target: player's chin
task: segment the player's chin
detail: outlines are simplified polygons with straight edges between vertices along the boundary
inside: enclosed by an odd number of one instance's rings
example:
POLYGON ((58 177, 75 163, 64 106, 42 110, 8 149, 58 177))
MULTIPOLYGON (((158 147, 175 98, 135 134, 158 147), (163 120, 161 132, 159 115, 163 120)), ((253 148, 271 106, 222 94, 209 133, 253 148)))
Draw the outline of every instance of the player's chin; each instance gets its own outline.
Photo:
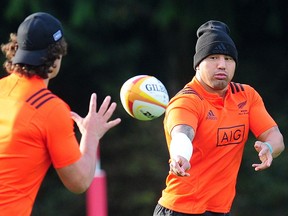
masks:
POLYGON ((228 87, 229 81, 227 80, 217 80, 214 82, 213 89, 218 90, 223 90, 228 87))

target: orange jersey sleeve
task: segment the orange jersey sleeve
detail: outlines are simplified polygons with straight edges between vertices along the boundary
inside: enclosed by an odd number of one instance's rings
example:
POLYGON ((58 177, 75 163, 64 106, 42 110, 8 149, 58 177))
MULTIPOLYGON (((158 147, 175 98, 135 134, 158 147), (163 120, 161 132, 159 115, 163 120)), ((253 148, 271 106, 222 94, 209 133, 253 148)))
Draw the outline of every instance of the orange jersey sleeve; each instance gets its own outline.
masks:
POLYGON ((276 123, 267 111, 265 107, 264 103, 260 95, 252 87, 248 86, 245 87, 250 89, 250 93, 249 96, 251 101, 253 101, 253 104, 251 104, 251 108, 249 112, 249 117, 250 129, 254 135, 256 137, 257 137, 262 133, 270 128, 277 125, 276 123))
POLYGON ((186 95, 182 95, 181 97, 177 96, 171 99, 170 103, 169 101, 170 106, 167 107, 165 115, 164 124, 165 131, 168 145, 169 147, 171 139, 170 134, 170 133, 175 126, 178 125, 183 124, 191 126, 194 130, 196 130, 198 126, 199 121, 202 117, 202 113, 201 111, 203 107, 201 105, 201 100, 197 95, 193 94, 192 94, 188 96, 186 95))
POLYGON ((56 168, 61 168, 65 166, 69 165, 80 159, 81 155, 78 142, 76 139, 74 131, 73 120, 71 119, 70 110, 66 104, 60 103, 51 111, 47 117, 46 124, 45 122, 46 131, 44 131, 47 142, 47 148, 49 152, 53 166, 56 168))

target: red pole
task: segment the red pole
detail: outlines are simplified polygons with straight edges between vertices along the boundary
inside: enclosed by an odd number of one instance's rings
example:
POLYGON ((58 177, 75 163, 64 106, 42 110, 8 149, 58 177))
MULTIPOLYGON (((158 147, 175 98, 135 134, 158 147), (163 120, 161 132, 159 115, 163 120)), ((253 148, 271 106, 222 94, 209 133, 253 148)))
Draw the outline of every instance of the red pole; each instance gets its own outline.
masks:
POLYGON ((106 180, 106 176, 105 171, 101 169, 100 162, 100 153, 99 148, 98 146, 97 155, 97 161, 94 179, 93 180, 86 194, 87 214, 87 216, 108 216, 107 203, 106 180))

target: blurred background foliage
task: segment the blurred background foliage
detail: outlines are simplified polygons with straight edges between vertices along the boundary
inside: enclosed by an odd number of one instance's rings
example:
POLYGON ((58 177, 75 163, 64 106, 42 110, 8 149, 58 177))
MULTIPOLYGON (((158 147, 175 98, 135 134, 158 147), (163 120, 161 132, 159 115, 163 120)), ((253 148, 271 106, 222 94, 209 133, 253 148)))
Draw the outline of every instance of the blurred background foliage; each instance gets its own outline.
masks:
MULTIPOLYGON (((97 92, 99 104, 108 94, 119 104, 114 117, 122 117, 122 124, 108 132, 101 142, 101 165, 107 176, 109 216, 146 216, 151 215, 163 188, 168 170, 168 155, 162 126, 163 116, 150 122, 141 122, 130 117, 124 110, 120 102, 119 91, 123 83, 130 77, 141 74, 154 75, 164 83, 171 97, 185 84, 190 81, 194 74, 192 67, 197 28, 203 23, 211 19, 221 20, 229 25, 233 39, 237 45, 240 59, 234 81, 251 84, 262 96, 268 110, 277 122, 285 138, 287 137, 288 75, 287 71, 288 41, 288 8, 285 0, 240 0, 236 1, 224 0, 220 1, 198 0, 145 0, 107 0, 103 1, 91 0, 41 0, 2 0, 0 19, 1 23, 0 34, 1 43, 7 42, 10 32, 16 32, 19 24, 25 17, 34 12, 42 11, 50 13, 61 20, 69 46, 68 56, 63 59, 62 68, 58 77, 50 82, 49 88, 69 104, 72 110, 84 116, 88 110, 89 99, 92 92, 97 92)), ((280 157, 273 161, 273 165, 269 170, 256 173, 250 165, 258 160, 257 155, 253 148, 254 138, 251 133, 251 137, 247 143, 243 160, 238 179, 237 194, 232 211, 234 216, 260 215, 265 216, 271 215, 284 216, 288 215, 287 201, 288 197, 288 182, 287 149, 280 157)), ((86 214, 85 194, 75 195, 67 191, 58 178, 53 168, 51 167, 39 192, 32 215, 60 215, 77 216, 86 214)), ((6 75, 2 68, 0 76, 6 75)), ((76 127, 76 135, 80 137, 76 127)), ((5 61, 2 54, 1 62, 5 61)))

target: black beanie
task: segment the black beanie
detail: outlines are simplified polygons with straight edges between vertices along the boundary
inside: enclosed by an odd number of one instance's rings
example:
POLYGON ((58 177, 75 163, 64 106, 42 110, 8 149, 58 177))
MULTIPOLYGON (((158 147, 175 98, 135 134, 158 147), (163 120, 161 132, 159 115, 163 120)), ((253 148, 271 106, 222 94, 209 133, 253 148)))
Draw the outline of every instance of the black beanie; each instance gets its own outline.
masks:
POLYGON ((222 54, 230 56, 234 59, 237 65, 238 59, 238 55, 236 47, 233 41, 229 35, 230 31, 228 27, 225 23, 218 21, 214 20, 210 20, 199 27, 197 31, 197 36, 198 38, 195 49, 196 52, 194 56, 194 68, 196 71, 196 68, 203 59, 210 55, 217 54, 222 54))

